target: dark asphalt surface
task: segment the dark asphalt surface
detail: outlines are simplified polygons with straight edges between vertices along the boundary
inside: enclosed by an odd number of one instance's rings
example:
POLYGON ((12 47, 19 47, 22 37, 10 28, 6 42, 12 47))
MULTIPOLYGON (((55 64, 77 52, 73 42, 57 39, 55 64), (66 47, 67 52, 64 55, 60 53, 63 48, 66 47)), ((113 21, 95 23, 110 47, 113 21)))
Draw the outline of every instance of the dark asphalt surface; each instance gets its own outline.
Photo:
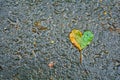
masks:
POLYGON ((120 0, 0 0, 0 80, 120 80, 120 0), (83 58, 82 64, 80 64, 79 55, 79 51, 74 47, 70 41, 68 36, 70 32, 74 28, 79 30, 83 32, 86 30, 91 30, 94 34, 94 38, 91 44, 86 48, 82 50, 83 58), (55 64, 51 64, 52 61, 55 64))

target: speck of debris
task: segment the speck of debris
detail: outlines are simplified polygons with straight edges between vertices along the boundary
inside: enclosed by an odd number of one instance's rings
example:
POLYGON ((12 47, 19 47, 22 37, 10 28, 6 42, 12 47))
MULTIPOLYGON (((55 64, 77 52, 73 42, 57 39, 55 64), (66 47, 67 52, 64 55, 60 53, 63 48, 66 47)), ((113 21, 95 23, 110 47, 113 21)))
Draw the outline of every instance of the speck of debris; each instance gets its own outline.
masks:
POLYGON ((32 32, 36 33, 36 31, 37 33, 36 28, 32 28, 32 32))
POLYGON ((4 67, 0 66, 0 70, 3 70, 3 68, 4 67))

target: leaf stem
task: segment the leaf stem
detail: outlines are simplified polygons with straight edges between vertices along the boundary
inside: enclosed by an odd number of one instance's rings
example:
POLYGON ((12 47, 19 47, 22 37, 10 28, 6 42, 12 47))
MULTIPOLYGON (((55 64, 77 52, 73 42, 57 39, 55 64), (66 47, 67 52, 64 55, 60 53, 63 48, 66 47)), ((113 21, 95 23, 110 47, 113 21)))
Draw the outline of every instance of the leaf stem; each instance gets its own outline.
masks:
POLYGON ((79 50, 80 54, 80 63, 82 63, 82 54, 81 50, 79 50))

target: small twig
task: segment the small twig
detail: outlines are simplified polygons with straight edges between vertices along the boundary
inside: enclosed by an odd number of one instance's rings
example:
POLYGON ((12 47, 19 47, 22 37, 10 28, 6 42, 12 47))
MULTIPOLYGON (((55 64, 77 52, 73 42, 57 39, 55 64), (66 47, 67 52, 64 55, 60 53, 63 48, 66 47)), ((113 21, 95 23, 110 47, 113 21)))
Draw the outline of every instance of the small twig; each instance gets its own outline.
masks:
POLYGON ((17 23, 12 21, 11 19, 7 18, 7 20, 11 23, 9 24, 16 25, 17 23))
POLYGON ((18 19, 17 18, 16 22, 14 22, 10 19, 9 18, 7 19, 10 23, 10 24, 14 25, 14 27, 18 30, 20 28, 20 24, 18 19))

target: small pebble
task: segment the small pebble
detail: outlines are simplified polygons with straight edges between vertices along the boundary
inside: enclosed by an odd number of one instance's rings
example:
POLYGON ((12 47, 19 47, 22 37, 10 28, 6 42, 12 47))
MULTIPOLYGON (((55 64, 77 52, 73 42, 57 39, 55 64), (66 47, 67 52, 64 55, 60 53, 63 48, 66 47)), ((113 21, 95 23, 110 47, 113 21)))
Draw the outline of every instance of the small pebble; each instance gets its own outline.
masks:
POLYGON ((3 70, 3 68, 4 67, 0 66, 0 70, 3 70))
POLYGON ((117 71, 119 75, 120 73, 120 66, 118 66, 118 71, 117 71))
POLYGON ((33 42, 34 47, 38 46, 37 45, 36 41, 33 42))
POLYGON ((107 13, 108 12, 104 11, 103 14, 106 15, 107 13))
POLYGON ((102 0, 98 0, 101 2, 102 2, 102 0))
POLYGON ((54 62, 51 62, 48 64, 49 68, 53 68, 55 64, 54 62))
POLYGON ((40 21, 36 21, 35 23, 34 21, 34 26, 39 27, 37 26, 41 26, 41 25, 40 21))
POLYGON ((53 44, 54 42, 52 39, 51 43, 53 44))

